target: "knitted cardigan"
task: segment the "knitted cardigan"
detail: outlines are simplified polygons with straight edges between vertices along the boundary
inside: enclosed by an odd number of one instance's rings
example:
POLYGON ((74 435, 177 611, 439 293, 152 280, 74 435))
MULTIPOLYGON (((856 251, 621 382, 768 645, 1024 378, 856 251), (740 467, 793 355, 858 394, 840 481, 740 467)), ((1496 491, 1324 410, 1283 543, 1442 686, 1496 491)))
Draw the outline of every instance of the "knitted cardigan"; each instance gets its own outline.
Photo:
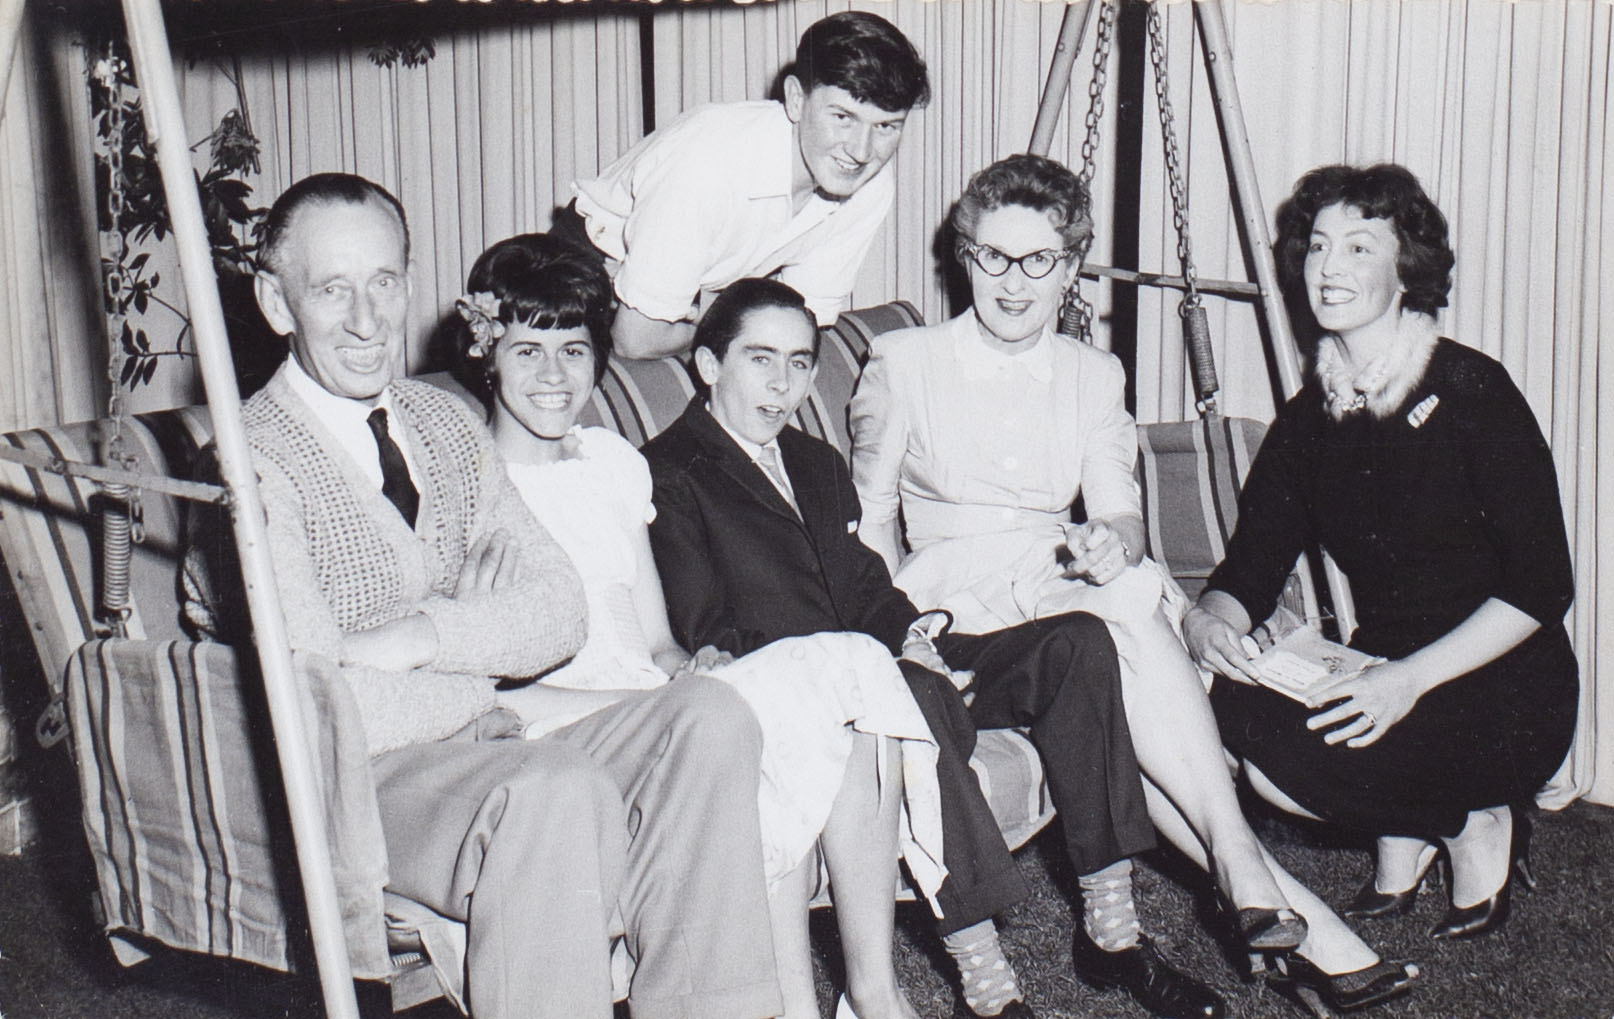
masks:
POLYGON ((435 386, 402 378, 389 386, 394 420, 402 427, 422 492, 414 531, 286 382, 284 366, 242 409, 265 509, 269 543, 292 647, 340 661, 343 637, 420 611, 430 618, 438 637, 437 655, 429 665, 403 674, 350 665, 342 668, 359 707, 370 754, 448 736, 493 707, 493 677, 531 677, 576 654, 586 634, 586 605, 580 579, 562 549, 534 519, 512 486, 484 426, 461 400, 435 386), (461 567, 476 541, 501 529, 518 540, 523 558, 517 583, 491 594, 454 597, 461 567))

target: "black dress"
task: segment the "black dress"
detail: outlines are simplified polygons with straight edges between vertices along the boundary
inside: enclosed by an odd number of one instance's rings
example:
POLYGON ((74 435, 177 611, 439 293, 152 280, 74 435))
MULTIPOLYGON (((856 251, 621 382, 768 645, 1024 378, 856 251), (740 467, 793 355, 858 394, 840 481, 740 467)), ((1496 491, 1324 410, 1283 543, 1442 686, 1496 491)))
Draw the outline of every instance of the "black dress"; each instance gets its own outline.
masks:
POLYGON ((1377 835, 1450 836, 1459 832, 1469 810, 1529 801, 1561 764, 1573 734, 1579 690, 1578 667, 1562 622, 1573 595, 1572 573, 1551 453, 1525 399, 1500 364, 1478 352, 1442 338, 1420 380, 1398 411, 1378 420, 1363 410, 1334 422, 1325 409, 1322 386, 1313 378, 1279 413, 1250 471, 1227 556, 1207 585, 1234 596, 1255 620, 1266 619, 1300 550, 1313 542, 1326 546, 1350 579, 1360 622, 1351 646, 1392 659, 1404 657, 1449 632, 1493 596, 1538 619, 1541 629, 1501 658, 1424 694, 1406 717, 1368 747, 1330 746, 1304 723, 1315 711, 1271 691, 1218 678, 1211 696, 1225 745, 1256 766, 1297 803, 1323 818, 1377 835), (1414 407, 1430 411, 1416 427, 1414 407))

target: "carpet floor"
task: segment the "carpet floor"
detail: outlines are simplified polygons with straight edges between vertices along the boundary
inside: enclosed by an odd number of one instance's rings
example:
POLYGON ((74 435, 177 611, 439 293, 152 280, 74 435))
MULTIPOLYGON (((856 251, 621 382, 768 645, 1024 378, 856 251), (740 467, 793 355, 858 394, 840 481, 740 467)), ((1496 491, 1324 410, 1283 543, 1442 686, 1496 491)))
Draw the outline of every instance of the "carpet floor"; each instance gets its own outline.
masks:
MULTIPOLYGON (((1424 976, 1414 993, 1363 1014, 1386 1019, 1611 1019, 1614 1015, 1614 809, 1577 804, 1564 812, 1538 815, 1531 854, 1539 890, 1514 896, 1512 918, 1501 931, 1468 943, 1432 943, 1424 933, 1445 909, 1441 891, 1426 892, 1409 915, 1364 923, 1357 929, 1388 957, 1415 960, 1424 976)), ((48 838, 24 857, 0 859, 0 1014, 6 1019, 143 1019, 288 1019, 322 1014, 312 980, 169 951, 134 969, 119 969, 94 923, 82 842, 48 838)), ((1044 833, 1019 855, 1034 888, 1031 898, 1003 918, 1005 944, 1042 1019, 1143 1019, 1148 1015, 1121 992, 1093 990, 1074 977, 1069 966, 1069 933, 1076 914, 1065 890, 1073 885, 1054 834, 1044 833)), ((1137 870, 1137 889, 1145 926, 1170 957, 1226 995, 1230 1017, 1305 1017, 1298 1006, 1259 981, 1243 982, 1211 912, 1206 882, 1178 858, 1152 853, 1137 870)), ((1280 860, 1329 902, 1345 902, 1369 874, 1372 860, 1363 847, 1330 842, 1313 828, 1263 816, 1256 828, 1280 860)), ((922 1016, 951 1017, 955 998, 950 967, 941 959, 922 908, 899 905, 896 950, 901 979, 922 1016)), ((839 974, 833 917, 821 912, 812 920, 823 1008, 830 1015, 839 974)), ((385 989, 366 986, 360 1004, 367 1016, 387 1015, 385 989)), ((445 1019, 456 1014, 440 1002, 406 1012, 407 1019, 445 1019)))

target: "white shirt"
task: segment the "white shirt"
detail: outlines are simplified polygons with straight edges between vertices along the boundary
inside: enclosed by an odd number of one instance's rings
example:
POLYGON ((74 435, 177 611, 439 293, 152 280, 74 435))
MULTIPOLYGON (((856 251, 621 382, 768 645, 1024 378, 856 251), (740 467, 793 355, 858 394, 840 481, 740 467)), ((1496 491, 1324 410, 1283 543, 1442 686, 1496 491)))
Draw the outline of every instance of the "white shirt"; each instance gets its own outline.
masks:
POLYGON ((420 492, 419 473, 412 457, 407 431, 399 421, 390 400, 390 390, 384 390, 373 405, 331 393, 306 373, 295 357, 288 355, 286 363, 286 380, 293 392, 309 406, 317 420, 333 434, 361 471, 379 491, 384 487, 378 445, 368 423, 369 414, 378 407, 387 409, 387 433, 401 450, 412 481, 420 492))
POLYGON ((577 210, 585 219, 590 240, 620 265, 612 266, 617 297, 648 317, 673 322, 686 317, 700 292, 720 290, 742 277, 774 275, 802 293, 821 325, 830 325, 847 306, 857 272, 894 199, 894 171, 890 164, 850 197, 840 202, 813 195, 799 213, 793 210, 792 175, 796 149, 793 127, 781 104, 769 100, 702 106, 685 113, 639 142, 595 179, 574 182, 577 210))
POLYGON ((735 432, 714 415, 714 419, 751 459, 775 488, 793 508, 797 506, 788 473, 783 464, 782 455, 776 437, 761 445, 754 443, 735 432), (762 463, 761 458, 764 450, 771 450, 775 461, 780 466, 777 476, 762 463))

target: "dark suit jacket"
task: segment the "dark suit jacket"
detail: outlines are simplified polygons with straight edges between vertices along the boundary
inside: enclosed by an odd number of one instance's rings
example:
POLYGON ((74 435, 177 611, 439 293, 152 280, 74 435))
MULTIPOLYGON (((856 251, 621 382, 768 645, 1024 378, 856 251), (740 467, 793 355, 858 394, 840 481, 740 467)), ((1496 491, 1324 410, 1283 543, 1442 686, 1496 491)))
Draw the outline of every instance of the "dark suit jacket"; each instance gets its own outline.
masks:
POLYGON ((643 448, 653 476, 656 517, 649 530, 674 636, 687 650, 710 644, 738 656, 783 637, 835 631, 865 632, 899 654, 907 628, 920 613, 892 580, 881 558, 863 544, 855 531, 862 512, 845 460, 831 445, 788 426, 778 438, 782 459, 801 511, 799 518, 763 472, 705 409, 703 396, 696 396, 679 419, 643 448))

